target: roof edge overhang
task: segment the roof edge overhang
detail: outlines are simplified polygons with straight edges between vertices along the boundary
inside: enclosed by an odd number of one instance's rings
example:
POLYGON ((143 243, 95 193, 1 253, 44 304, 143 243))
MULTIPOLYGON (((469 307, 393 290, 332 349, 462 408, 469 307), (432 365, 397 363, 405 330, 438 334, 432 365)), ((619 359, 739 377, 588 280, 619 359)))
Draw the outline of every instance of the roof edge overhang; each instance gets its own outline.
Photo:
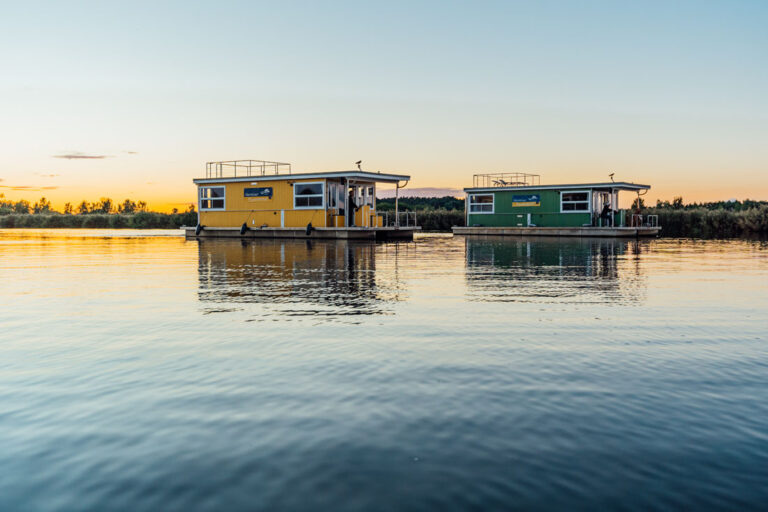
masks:
POLYGON ((466 192, 512 191, 554 190, 601 189, 610 189, 630 191, 634 191, 647 190, 652 188, 648 185, 623 182, 608 182, 606 183, 590 183, 572 184, 550 185, 527 186, 509 187, 469 187, 462 189, 466 192))
POLYGON ((285 181, 311 179, 342 178, 355 179, 377 182, 394 183, 410 180, 410 176, 406 175, 389 174, 360 171, 340 171, 336 172, 327 172, 305 173, 274 175, 212 178, 201 178, 193 179, 193 183, 198 184, 245 182, 278 181, 285 181))

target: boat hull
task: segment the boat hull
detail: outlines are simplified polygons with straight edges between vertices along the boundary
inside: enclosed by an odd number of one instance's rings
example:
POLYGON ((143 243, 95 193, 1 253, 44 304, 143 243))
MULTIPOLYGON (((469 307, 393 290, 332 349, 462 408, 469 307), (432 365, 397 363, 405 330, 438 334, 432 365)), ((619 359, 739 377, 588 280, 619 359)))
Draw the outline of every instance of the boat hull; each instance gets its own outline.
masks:
POLYGON ((456 226, 451 229, 455 235, 486 235, 509 236, 543 236, 566 237, 593 237, 624 238, 657 237, 661 229, 660 227, 593 227, 589 226, 581 227, 462 227, 456 226))
POLYGON ((315 239, 395 240, 411 240, 415 231, 421 231, 420 227, 396 228, 392 227, 366 228, 314 228, 308 232, 306 228, 287 228, 271 227, 248 229, 242 234, 240 228, 203 228, 196 234, 196 227, 184 227, 186 239, 230 238, 249 239, 272 238, 315 239))

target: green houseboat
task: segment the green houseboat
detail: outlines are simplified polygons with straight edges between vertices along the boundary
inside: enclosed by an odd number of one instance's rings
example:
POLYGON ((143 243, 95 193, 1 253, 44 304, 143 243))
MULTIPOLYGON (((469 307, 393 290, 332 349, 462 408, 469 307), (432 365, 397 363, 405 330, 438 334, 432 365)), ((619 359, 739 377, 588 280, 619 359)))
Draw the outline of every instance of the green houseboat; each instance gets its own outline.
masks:
POLYGON ((540 175, 521 173, 499 173, 495 174, 478 174, 474 176, 472 187, 463 189, 466 193, 465 210, 465 226, 452 228, 455 234, 568 236, 625 237, 657 236, 660 230, 657 217, 619 208, 619 192, 629 192, 642 196, 651 186, 626 182, 614 182, 548 185, 540 185, 540 175))

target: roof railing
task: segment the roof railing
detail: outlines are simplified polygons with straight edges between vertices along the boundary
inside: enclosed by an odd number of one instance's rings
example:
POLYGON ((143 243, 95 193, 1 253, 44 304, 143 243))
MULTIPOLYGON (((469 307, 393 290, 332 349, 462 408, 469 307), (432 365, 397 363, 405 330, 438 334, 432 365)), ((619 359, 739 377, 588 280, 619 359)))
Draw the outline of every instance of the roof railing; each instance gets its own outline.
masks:
POLYGON ((514 187, 535 186, 540 185, 540 175, 536 174, 531 174, 519 172, 511 172, 507 173, 499 173, 477 174, 473 175, 473 188, 514 187))
POLYGON ((248 177, 251 176, 264 176, 268 174, 291 174, 291 163, 286 163, 257 160, 235 160, 231 161, 206 162, 206 178, 248 177))

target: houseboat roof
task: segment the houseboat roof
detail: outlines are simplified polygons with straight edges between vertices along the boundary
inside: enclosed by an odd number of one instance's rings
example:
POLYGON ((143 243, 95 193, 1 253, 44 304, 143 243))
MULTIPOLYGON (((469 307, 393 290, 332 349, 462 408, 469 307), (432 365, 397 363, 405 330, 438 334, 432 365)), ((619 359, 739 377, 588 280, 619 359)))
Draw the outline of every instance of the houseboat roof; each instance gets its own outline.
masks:
POLYGON ((552 190, 571 189, 576 190, 579 189, 600 189, 605 188, 619 190, 634 191, 647 190, 651 188, 649 185, 630 183, 631 182, 603 182, 601 183, 560 184, 552 185, 509 186, 473 187, 463 188, 465 192, 514 191, 552 190))
POLYGON ((397 183, 401 181, 410 181, 410 176, 404 175, 354 170, 342 171, 321 172, 303 173, 279 174, 267 175, 255 174, 243 176, 231 177, 218 177, 200 178, 192 180, 196 184, 226 183, 233 182, 247 182, 278 181, 312 179, 342 178, 376 182, 397 183))

